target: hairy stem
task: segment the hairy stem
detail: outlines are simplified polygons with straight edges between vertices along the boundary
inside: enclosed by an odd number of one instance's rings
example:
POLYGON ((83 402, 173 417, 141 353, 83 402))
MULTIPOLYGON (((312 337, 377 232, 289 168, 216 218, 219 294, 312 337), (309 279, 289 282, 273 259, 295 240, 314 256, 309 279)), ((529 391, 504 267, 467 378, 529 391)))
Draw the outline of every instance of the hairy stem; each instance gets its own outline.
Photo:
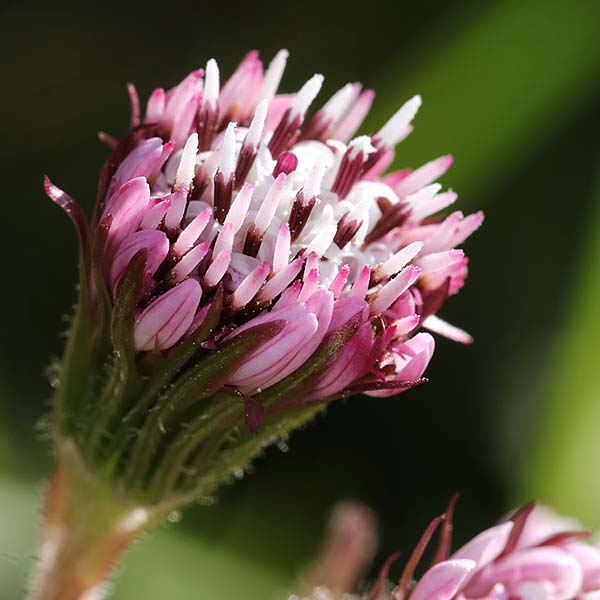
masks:
POLYGON ((107 580, 116 561, 133 540, 147 528, 153 519, 151 512, 115 495, 105 484, 86 471, 72 447, 68 447, 61 453, 63 457, 47 489, 41 544, 38 561, 31 580, 29 600, 99 600, 105 593, 107 580))

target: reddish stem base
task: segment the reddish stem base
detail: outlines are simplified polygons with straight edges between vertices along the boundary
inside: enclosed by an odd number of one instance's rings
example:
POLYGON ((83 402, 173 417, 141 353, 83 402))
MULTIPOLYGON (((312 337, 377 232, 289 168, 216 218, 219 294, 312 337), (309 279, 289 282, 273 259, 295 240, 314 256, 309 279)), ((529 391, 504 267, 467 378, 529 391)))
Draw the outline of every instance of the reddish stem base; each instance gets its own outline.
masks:
POLYGON ((133 540, 148 526, 149 514, 145 509, 130 504, 116 497, 103 483, 76 467, 71 463, 58 468, 47 489, 40 551, 38 562, 31 581, 29 600, 97 600, 105 594, 107 580, 116 561, 133 540))

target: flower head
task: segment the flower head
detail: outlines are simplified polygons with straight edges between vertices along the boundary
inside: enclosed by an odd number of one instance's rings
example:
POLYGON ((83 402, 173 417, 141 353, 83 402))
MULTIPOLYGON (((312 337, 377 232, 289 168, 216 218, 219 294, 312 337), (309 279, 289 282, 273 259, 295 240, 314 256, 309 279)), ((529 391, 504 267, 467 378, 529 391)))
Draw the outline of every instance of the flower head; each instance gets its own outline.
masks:
POLYGON ((95 215, 89 227, 74 201, 47 181, 46 192, 67 210, 77 224, 82 250, 82 318, 89 328, 80 343, 94 346, 91 356, 121 370, 115 382, 94 376, 94 394, 82 414, 69 417, 68 435, 79 436, 96 460, 112 457, 117 472, 135 471, 142 487, 151 484, 174 490, 198 477, 197 454, 211 439, 216 449, 238 423, 240 409, 252 432, 269 423, 262 446, 280 430, 282 414, 311 413, 324 402, 357 392, 389 396, 419 383, 433 353, 434 341, 421 327, 468 344, 470 336, 435 316, 447 297, 460 291, 467 274, 467 259, 458 247, 481 223, 483 214, 435 216, 454 202, 457 195, 435 182, 449 167, 453 159, 445 155, 418 168, 385 174, 397 144, 410 133, 421 97, 410 98, 373 136, 356 135, 373 101, 373 91, 348 83, 310 116, 324 77, 315 74, 294 94, 277 94, 288 54, 281 50, 265 70, 255 51, 248 54, 230 78, 223 80, 214 59, 170 90, 156 89, 150 96, 143 117, 135 89, 130 85, 132 108, 131 131, 116 143, 101 176, 95 215), (173 481, 153 471, 154 457, 168 455, 174 439, 180 452, 173 481), (223 423, 213 431, 193 424, 211 402, 223 423), (113 402, 99 410, 97 396, 104 395, 113 402), (101 432, 90 437, 90 427, 101 432))

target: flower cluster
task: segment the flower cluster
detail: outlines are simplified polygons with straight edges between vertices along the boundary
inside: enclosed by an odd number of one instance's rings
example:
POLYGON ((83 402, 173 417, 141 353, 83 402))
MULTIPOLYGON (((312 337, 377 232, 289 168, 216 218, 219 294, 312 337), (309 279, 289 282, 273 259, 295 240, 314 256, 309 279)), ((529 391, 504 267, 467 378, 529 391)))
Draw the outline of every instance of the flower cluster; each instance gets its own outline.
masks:
MULTIPOLYGON (((277 94, 288 54, 280 50, 265 71, 256 51, 248 54, 223 86, 214 59, 170 90, 155 89, 142 116, 136 90, 130 85, 132 112, 130 133, 120 142, 103 133, 101 137, 114 148, 101 176, 94 218, 89 227, 76 203, 47 180, 45 191, 73 217, 81 242, 83 334, 72 336, 73 356, 88 355, 105 362, 90 381, 78 382, 90 398, 66 403, 64 433, 81 442, 95 459, 110 460, 115 472, 135 472, 142 483, 157 476, 164 491, 198 475, 198 464, 238 426, 240 406, 247 429, 254 432, 266 426, 262 446, 274 437, 267 425, 281 426, 281 417, 356 392, 389 396, 419 383, 434 350, 434 340, 420 327, 468 344, 470 336, 435 316, 446 298, 460 291, 467 274, 467 257, 457 248, 481 223, 483 214, 435 216, 454 202, 457 195, 435 182, 449 167, 453 159, 445 155, 418 168, 384 174, 394 155, 394 146, 409 134, 421 97, 410 98, 373 136, 356 135, 373 101, 373 92, 356 83, 345 85, 309 118, 308 112, 321 87, 323 76, 314 74, 296 94, 277 94), (151 473, 154 456, 173 457, 170 475, 151 473)), ((67 366, 62 379, 78 374, 67 366)))

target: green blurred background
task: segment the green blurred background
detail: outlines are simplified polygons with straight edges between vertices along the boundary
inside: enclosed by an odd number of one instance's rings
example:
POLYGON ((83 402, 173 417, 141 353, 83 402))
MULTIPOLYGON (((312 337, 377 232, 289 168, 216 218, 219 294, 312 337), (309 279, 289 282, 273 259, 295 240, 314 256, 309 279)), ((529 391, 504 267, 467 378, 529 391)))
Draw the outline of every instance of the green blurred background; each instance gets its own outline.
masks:
POLYGON ((600 526, 600 346, 600 3, 596 0, 533 0, 385 2, 199 2, 5 2, 0 9, 0 61, 4 91, 1 98, 4 261, 0 390, 0 599, 19 598, 34 558, 38 511, 37 495, 51 468, 49 447, 38 424, 48 410, 49 386, 44 372, 52 357, 60 356, 65 315, 74 299, 77 243, 69 222, 41 193, 43 172, 91 209, 97 175, 107 152, 95 138, 98 128, 117 135, 125 131, 129 111, 123 85, 132 79, 144 95, 157 85, 170 85, 214 55, 227 74, 247 50, 256 47, 267 61, 281 46, 292 52, 283 88, 292 92, 316 70, 326 75, 324 98, 347 81, 359 80, 379 92, 366 131, 378 127, 404 99, 419 91, 425 99, 412 136, 398 148, 397 165, 414 167, 445 152, 453 153, 457 162, 443 182, 460 192, 459 209, 487 211, 486 225, 467 243, 472 269, 467 288, 444 308, 443 316, 474 333, 476 345, 465 348, 441 339, 429 371, 430 383, 396 399, 355 398, 332 407, 327 416, 290 439, 288 452, 273 448, 255 465, 256 473, 223 490, 213 505, 190 508, 181 520, 146 537, 124 562, 112 597, 118 600, 236 598, 268 600, 283 597, 318 544, 331 507, 340 499, 361 498, 378 513, 381 542, 378 562, 396 548, 408 552, 428 520, 441 511, 454 490, 462 493, 457 516, 457 539, 464 540, 517 502, 539 497, 592 526, 600 526))

